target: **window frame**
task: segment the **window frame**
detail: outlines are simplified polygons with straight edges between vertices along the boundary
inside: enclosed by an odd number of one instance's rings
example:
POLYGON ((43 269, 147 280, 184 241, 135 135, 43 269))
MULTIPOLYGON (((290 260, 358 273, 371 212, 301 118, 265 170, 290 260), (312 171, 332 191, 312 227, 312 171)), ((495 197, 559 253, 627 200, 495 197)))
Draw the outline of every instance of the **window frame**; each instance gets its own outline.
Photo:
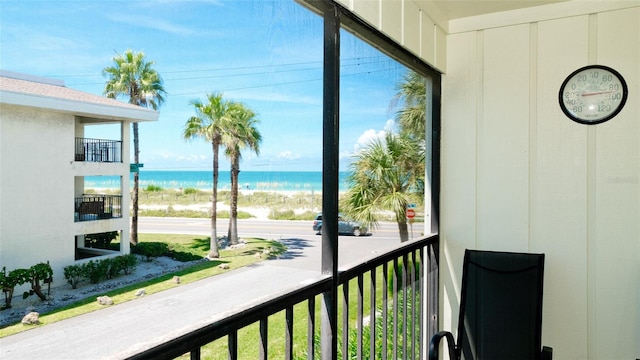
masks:
MULTIPOLYGON (((339 169, 340 91, 340 30, 343 28, 405 66, 425 77, 428 101, 426 116, 426 148, 427 154, 425 194, 425 234, 437 234, 440 202, 440 156, 441 106, 441 74, 415 55, 341 5, 332 0, 295 0, 300 4, 321 16, 324 21, 323 99, 323 161, 322 186, 323 196, 322 205, 325 231, 322 232, 322 274, 332 278, 331 290, 323 294, 322 309, 322 326, 323 340, 321 344, 323 359, 333 358, 331 354, 337 354, 338 242, 338 189, 339 169)), ((438 314, 438 289, 430 289, 427 296, 427 314, 438 314)), ((431 322, 427 333, 434 333, 438 324, 431 322)), ((436 248, 434 256, 437 264, 438 251, 436 248)))

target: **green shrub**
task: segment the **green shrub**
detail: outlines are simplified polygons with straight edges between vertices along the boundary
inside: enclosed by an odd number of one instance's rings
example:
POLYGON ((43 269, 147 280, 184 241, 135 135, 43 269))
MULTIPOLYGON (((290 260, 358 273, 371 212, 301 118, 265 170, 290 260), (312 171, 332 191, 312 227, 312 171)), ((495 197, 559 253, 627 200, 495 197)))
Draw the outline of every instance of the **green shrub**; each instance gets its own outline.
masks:
POLYGON ((122 269, 120 260, 117 258, 106 258, 101 260, 100 259, 100 264, 104 271, 104 279, 112 279, 120 275, 122 269))
POLYGON ((181 244, 174 243, 170 243, 168 247, 168 252, 167 256, 175 260, 183 262, 186 262, 203 259, 203 255, 198 254, 198 250, 190 248, 181 244))
POLYGON ((104 279, 111 279, 123 274, 127 275, 132 273, 135 269, 137 262, 136 256, 131 254, 111 258, 107 258, 99 260, 92 260, 82 265, 72 265, 64 267, 64 277, 74 290, 82 280, 87 279, 94 284, 99 282, 104 279))
POLYGON ((294 220, 296 216, 295 217, 295 212, 292 210, 284 210, 282 211, 276 211, 268 216, 270 217, 268 218, 275 220, 294 220))
POLYGON ((287 210, 275 211, 275 213, 269 214, 269 218, 273 220, 313 220, 317 213, 309 211, 300 214, 296 214, 294 210, 290 209, 287 210))
POLYGON ((90 261, 82 265, 82 269, 84 273, 86 278, 89 279, 90 283, 95 284, 99 283, 105 276, 106 271, 105 271, 103 263, 99 261, 90 260, 90 261))
POLYGON ((125 255, 122 255, 117 258, 121 265, 121 268, 124 274, 127 275, 132 274, 135 269, 137 265, 137 257, 133 254, 129 254, 125 255))
POLYGON ((41 281, 48 283, 52 282, 53 271, 51 267, 48 263, 40 263, 30 267, 26 272, 27 280, 31 285, 31 290, 23 292, 23 299, 25 299, 31 295, 36 294, 42 301, 46 300, 46 295, 42 292, 41 287, 41 281))
POLYGON ((186 195, 197 194, 198 192, 198 190, 194 188, 185 188, 183 191, 184 194, 186 195))
POLYGON ((145 189, 145 191, 150 192, 158 192, 163 190, 163 188, 159 186, 151 184, 149 184, 145 189))
POLYGON ((64 267, 64 277, 74 290, 76 289, 79 283, 84 279, 85 279, 86 275, 82 266, 78 265, 72 265, 64 267))
POLYGON ((139 243, 131 248, 132 252, 135 254, 141 255, 145 257, 145 261, 149 262, 150 261, 157 257, 162 256, 168 253, 168 246, 166 243, 158 242, 143 242, 139 243))
POLYGON ((0 274, 0 285, 3 289, 12 288, 18 285, 21 285, 25 283, 29 280, 28 274, 28 270, 24 269, 17 269, 10 271, 7 275, 6 268, 3 267, 2 271, 0 274))
POLYGON ((0 274, 0 286, 5 293, 5 304, 2 308, 3 310, 6 309, 11 308, 11 303, 15 286, 23 285, 28 282, 30 278, 29 274, 29 270, 25 269, 15 269, 6 274, 6 268, 3 267, 2 271, 0 274))

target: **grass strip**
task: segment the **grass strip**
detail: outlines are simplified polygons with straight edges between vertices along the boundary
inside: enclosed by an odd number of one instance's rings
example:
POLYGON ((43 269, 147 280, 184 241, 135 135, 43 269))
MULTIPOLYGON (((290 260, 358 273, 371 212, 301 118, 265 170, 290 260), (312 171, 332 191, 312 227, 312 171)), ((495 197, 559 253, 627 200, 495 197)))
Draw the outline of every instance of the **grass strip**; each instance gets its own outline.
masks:
MULTIPOLYGON (((102 294, 111 297, 115 305, 137 299, 134 292, 143 287, 147 295, 160 292, 169 289, 240 268, 263 260, 263 258, 257 258, 254 254, 262 252, 266 249, 271 249, 273 256, 284 251, 283 245, 274 241, 254 238, 247 240, 247 246, 231 250, 226 249, 220 250, 221 258, 213 261, 201 262, 187 268, 151 279, 108 291, 102 294), (174 276, 180 276, 182 284, 177 284, 172 281, 174 276), (229 269, 221 269, 217 266, 223 263, 227 264, 229 269)), ((38 327, 80 315, 99 310, 105 308, 97 303, 95 294, 71 304, 40 315, 40 325, 31 325, 27 326, 19 323, 0 329, 0 338, 38 327)), ((202 246, 203 241, 208 243, 208 239, 198 239, 191 235, 171 235, 141 234, 140 238, 141 242, 148 241, 166 241, 170 239, 172 244, 179 244, 200 253, 203 258, 208 250, 208 246, 202 246)))

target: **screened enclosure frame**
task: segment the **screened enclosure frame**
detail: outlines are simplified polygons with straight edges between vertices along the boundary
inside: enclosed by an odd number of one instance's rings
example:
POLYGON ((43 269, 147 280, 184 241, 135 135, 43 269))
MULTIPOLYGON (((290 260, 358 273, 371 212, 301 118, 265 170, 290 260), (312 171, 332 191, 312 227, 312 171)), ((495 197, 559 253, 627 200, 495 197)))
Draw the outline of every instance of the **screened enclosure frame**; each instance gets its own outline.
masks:
MULTIPOLYGON (((322 326, 323 340, 321 344, 323 359, 328 359, 337 355, 338 289, 338 216, 339 173, 340 87, 340 30, 344 29, 405 66, 425 77, 427 93, 426 126, 426 154, 425 215, 426 228, 430 234, 437 234, 438 228, 440 181, 440 126, 441 74, 403 47, 341 5, 331 0, 295 0, 321 16, 324 22, 323 97, 323 125, 322 206, 324 217, 322 237, 322 273, 332 278, 331 290, 323 295, 322 314, 322 326)), ((438 297, 437 268, 434 280, 436 285, 430 287, 427 302, 429 308, 425 311, 429 316, 426 332, 428 336, 437 332, 438 297)), ((437 250, 434 261, 439 263, 437 250)))

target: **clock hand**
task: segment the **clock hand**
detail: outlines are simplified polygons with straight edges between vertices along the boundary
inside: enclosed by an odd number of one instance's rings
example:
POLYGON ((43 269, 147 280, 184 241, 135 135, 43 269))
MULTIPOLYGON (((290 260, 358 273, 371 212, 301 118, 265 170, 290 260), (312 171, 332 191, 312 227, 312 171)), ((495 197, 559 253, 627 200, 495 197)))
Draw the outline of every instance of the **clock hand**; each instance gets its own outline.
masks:
POLYGON ((600 92, 586 93, 582 93, 581 96, 590 96, 599 95, 613 93, 616 91, 602 91, 600 92))

